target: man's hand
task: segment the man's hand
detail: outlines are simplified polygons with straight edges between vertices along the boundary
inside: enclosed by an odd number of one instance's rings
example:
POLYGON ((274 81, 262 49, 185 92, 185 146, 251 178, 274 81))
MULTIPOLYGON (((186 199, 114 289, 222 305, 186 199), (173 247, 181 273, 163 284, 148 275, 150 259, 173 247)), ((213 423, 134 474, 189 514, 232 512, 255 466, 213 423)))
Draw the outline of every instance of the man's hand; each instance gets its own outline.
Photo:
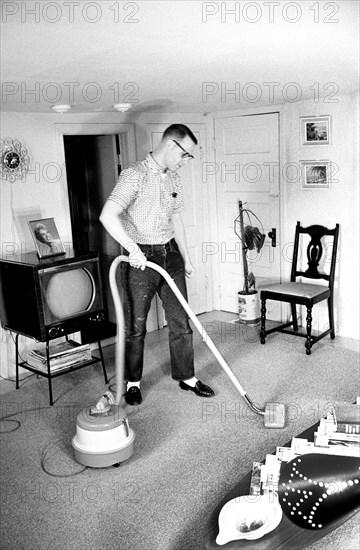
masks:
POLYGON ((146 266, 146 261, 147 261, 146 257, 138 246, 137 248, 131 251, 129 249, 129 262, 131 266, 136 268, 139 269, 144 270, 146 266))
POLYGON ((192 264, 190 260, 186 260, 188 261, 185 261, 185 271, 186 277, 190 278, 194 276, 195 272, 195 269, 192 264))

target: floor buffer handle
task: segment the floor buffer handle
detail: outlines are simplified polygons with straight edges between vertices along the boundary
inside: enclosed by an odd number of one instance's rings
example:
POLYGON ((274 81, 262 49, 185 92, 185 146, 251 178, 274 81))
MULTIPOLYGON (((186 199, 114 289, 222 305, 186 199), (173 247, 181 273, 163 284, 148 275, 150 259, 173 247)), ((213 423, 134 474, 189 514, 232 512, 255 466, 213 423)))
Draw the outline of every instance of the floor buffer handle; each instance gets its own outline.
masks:
MULTIPOLYGON (((251 400, 223 358, 213 342, 191 309, 188 303, 169 274, 163 268, 152 262, 146 260, 146 266, 158 272, 164 278, 186 312, 199 332, 203 340, 212 352, 221 366, 235 386, 250 408, 257 414, 264 415, 265 411, 256 406, 251 400)), ((117 321, 117 340, 115 352, 116 376, 116 393, 115 401, 118 406, 122 398, 124 379, 124 353, 125 349, 124 340, 124 318, 122 306, 116 282, 116 269, 121 262, 129 262, 129 256, 121 255, 114 259, 111 265, 109 274, 110 282, 110 287, 113 299, 117 321)))

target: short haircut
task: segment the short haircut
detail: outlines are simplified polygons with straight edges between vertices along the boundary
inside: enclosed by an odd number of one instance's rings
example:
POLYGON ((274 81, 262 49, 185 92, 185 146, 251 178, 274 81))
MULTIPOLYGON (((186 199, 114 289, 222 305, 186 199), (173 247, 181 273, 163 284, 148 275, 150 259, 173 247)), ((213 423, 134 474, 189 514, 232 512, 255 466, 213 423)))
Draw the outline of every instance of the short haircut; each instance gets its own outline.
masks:
POLYGON ((164 132, 162 137, 163 141, 165 139, 183 139, 187 136, 193 141, 196 146, 197 144, 197 140, 196 138, 190 129, 186 126, 182 124, 173 124, 168 127, 164 132))

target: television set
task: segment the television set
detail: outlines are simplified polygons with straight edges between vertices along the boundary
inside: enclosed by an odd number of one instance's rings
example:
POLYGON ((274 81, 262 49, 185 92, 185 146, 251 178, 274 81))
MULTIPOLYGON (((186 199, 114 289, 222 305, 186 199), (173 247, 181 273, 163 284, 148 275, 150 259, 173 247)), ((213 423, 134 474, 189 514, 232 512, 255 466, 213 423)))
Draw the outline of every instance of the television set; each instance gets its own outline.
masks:
POLYGON ((9 330, 32 337, 42 342, 87 329, 95 323, 104 323, 107 317, 104 305, 103 289, 98 253, 77 254, 74 252, 68 253, 64 256, 39 259, 35 252, 23 254, 19 256, 9 256, 0 260, 0 319, 3 328, 9 330))

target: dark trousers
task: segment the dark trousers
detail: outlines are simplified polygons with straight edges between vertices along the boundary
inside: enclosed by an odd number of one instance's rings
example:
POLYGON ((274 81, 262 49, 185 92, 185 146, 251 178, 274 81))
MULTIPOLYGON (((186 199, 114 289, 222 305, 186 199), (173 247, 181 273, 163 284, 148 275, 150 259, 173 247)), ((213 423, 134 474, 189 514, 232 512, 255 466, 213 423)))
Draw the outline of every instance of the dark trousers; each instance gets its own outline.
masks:
MULTIPOLYGON (((168 326, 171 367, 171 375, 174 380, 185 380, 194 377, 193 332, 189 324, 188 317, 175 295, 161 275, 149 267, 142 270, 133 267, 126 263, 122 264, 122 283, 124 290, 123 305, 126 331, 125 338, 125 380, 132 382, 140 381, 143 373, 144 346, 146 331, 146 321, 153 297, 158 293, 163 305, 168 326)), ((157 264, 167 271, 187 301, 184 262, 175 240, 173 239, 165 245, 138 245, 148 260, 157 264)))

